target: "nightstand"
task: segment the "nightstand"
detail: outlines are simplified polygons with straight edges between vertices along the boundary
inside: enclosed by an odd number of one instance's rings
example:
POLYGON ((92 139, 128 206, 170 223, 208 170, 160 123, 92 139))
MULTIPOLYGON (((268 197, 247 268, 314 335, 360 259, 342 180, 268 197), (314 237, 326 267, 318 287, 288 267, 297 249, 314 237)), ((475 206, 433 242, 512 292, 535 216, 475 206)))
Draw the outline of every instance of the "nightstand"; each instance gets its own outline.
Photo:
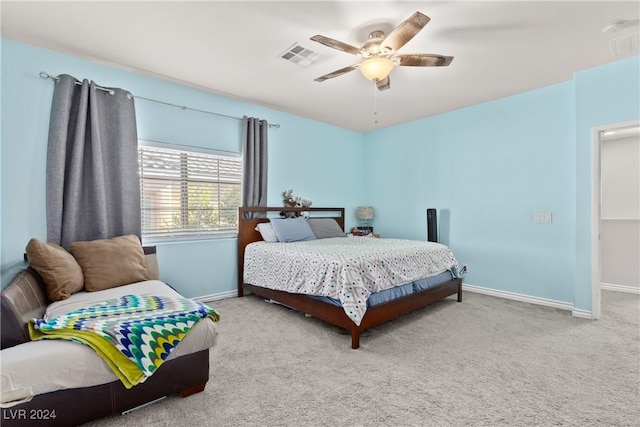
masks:
POLYGON ((380 235, 375 233, 372 233, 372 237, 370 235, 366 235, 364 236, 351 233, 348 233, 347 236, 350 237, 365 238, 370 237, 368 238, 380 238, 380 235))

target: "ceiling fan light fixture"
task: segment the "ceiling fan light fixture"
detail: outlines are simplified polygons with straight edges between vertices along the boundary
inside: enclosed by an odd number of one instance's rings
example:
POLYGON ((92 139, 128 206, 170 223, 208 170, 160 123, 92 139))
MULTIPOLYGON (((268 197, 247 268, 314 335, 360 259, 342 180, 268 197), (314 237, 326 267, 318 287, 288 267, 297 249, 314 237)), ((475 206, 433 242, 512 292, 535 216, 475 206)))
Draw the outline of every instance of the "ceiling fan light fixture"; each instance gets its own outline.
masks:
POLYGON ((358 67, 362 74, 369 80, 373 81, 377 81, 385 79, 389 74, 395 65, 394 62, 387 58, 381 57, 375 57, 366 60, 361 63, 358 67))

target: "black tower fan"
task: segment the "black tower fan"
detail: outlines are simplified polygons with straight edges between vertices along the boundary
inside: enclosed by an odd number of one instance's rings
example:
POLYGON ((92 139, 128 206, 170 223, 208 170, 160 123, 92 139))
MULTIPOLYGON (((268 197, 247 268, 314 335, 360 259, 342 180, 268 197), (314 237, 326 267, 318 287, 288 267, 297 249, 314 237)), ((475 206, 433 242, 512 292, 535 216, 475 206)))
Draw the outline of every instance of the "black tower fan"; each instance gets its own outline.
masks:
POLYGON ((427 235, 428 241, 433 242, 438 242, 437 229, 437 216, 436 209, 432 208, 427 209, 427 235))

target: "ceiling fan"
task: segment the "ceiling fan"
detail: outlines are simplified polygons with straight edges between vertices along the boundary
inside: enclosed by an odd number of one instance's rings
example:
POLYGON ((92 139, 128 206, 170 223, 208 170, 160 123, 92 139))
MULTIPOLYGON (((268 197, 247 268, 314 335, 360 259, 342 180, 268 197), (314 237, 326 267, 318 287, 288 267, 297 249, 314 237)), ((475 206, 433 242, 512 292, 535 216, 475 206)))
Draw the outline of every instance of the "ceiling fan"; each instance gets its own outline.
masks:
POLYGON ((362 57, 365 61, 334 71, 313 80, 320 82, 340 76, 358 68, 366 78, 375 82, 378 90, 385 90, 390 88, 389 74, 395 65, 404 66, 430 67, 437 66, 448 66, 454 57, 434 54, 419 53, 415 54, 401 54, 396 52, 413 38, 430 21, 429 17, 418 11, 394 29, 386 38, 383 31, 374 31, 369 34, 369 39, 363 43, 361 48, 321 35, 312 36, 311 40, 335 49, 362 57))

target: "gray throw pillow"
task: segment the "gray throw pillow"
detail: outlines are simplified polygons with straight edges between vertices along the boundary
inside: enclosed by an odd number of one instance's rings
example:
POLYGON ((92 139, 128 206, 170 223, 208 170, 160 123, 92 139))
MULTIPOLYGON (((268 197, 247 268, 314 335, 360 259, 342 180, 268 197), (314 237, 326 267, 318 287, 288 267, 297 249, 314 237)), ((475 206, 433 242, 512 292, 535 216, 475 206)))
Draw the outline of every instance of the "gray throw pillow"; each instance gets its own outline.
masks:
POLYGON ((345 233, 340 227, 336 221, 332 218, 309 218, 307 221, 317 239, 329 238, 336 237, 346 237, 345 233))

